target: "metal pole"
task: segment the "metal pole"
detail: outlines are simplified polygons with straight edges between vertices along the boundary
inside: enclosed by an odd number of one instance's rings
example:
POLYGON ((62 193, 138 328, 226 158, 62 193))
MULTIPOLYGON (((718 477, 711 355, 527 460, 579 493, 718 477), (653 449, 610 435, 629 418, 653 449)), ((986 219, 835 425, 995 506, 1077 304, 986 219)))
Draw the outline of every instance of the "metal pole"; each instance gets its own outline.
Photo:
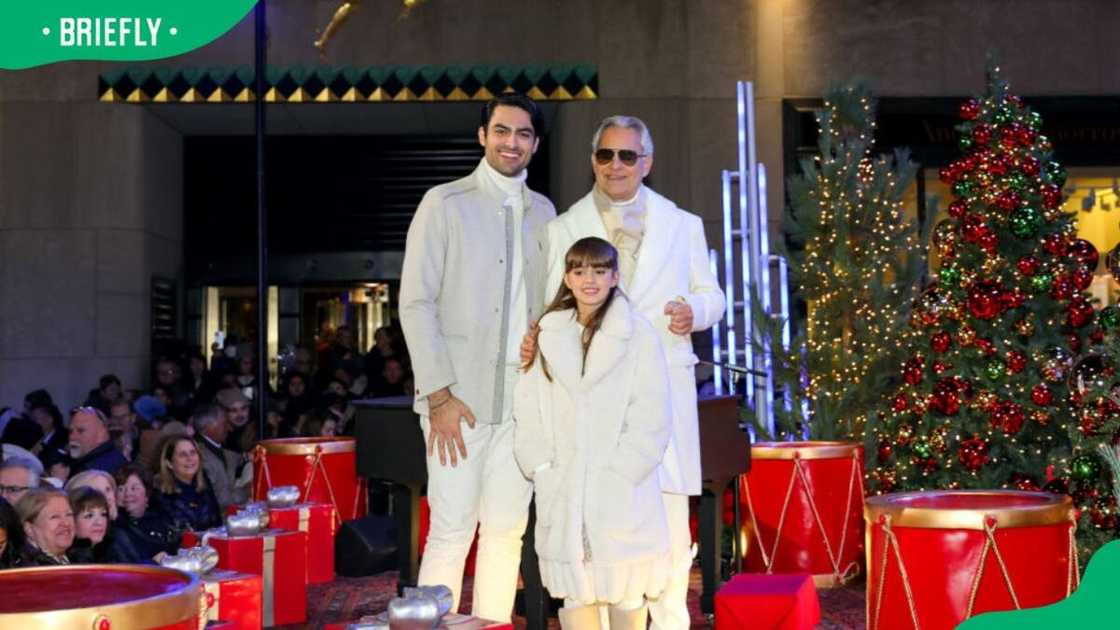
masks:
POLYGON ((258 321, 257 346, 257 396, 255 402, 258 416, 259 438, 264 439, 267 416, 268 368, 268 285, 267 262, 267 218, 265 200, 265 133, 266 51, 267 37, 265 0, 259 0, 255 7, 254 52, 254 97, 256 156, 257 220, 257 308, 258 321))

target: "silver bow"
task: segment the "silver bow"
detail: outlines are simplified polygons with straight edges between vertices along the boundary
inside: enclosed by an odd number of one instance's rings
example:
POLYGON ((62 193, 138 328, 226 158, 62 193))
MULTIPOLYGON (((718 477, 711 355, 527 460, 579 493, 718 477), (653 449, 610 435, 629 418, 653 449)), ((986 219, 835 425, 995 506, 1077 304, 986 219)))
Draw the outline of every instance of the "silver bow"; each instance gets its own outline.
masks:
POLYGON ((258 534, 263 528, 261 522, 261 514, 258 512, 240 510, 236 513, 226 517, 226 529, 229 536, 249 536, 258 534))
POLYGON ((300 498, 300 490, 297 486, 291 485, 279 486, 269 489, 267 493, 267 503, 269 507, 278 508, 289 507, 297 503, 300 498))
POLYGON ((388 620, 390 628, 394 630, 431 630, 437 627, 442 617, 450 611, 453 601, 453 595, 449 587, 442 585, 436 586, 422 586, 404 589, 404 597, 392 599, 388 607, 388 620))
POLYGON ((171 568, 197 575, 201 575, 207 573, 215 568, 219 560, 218 553, 214 548, 206 546, 181 549, 176 555, 169 555, 162 558, 159 563, 163 567, 171 568))

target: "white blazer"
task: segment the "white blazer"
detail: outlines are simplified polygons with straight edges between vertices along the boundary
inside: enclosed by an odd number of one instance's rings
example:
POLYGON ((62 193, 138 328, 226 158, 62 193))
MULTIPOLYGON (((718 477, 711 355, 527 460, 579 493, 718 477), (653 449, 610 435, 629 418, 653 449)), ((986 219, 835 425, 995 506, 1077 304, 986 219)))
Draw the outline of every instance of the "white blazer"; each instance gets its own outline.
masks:
MULTIPOLYGON (((481 164, 470 176, 430 189, 424 196, 409 227, 402 270, 399 307, 401 324, 413 365, 415 384, 415 412, 428 416, 427 395, 446 386, 471 409, 480 423, 501 423, 502 400, 495 400, 496 379, 505 378, 507 344, 520 344, 522 339, 502 339, 499 325, 507 316, 504 309, 505 251, 505 218, 499 214, 504 196, 486 175, 481 164)), ((524 281, 527 307, 526 322, 538 317, 544 307, 544 280, 545 276, 544 225, 556 215, 550 200, 527 188, 521 231, 524 281)))
MULTIPOLYGON (((679 208, 670 200, 643 186, 641 190, 646 207, 645 230, 631 286, 623 287, 635 308, 658 332, 667 358, 674 410, 672 436, 660 473, 662 490, 669 493, 697 495, 701 492, 700 454, 694 365, 698 362, 689 335, 676 335, 668 331, 669 317, 663 313, 666 303, 682 298, 691 306, 694 318, 693 331, 706 330, 723 318, 726 298, 709 266, 707 243, 701 218, 679 208)), ((548 258, 548 279, 544 289, 549 302, 563 282, 565 253, 576 240, 590 235, 610 240, 590 192, 566 212, 547 224, 548 258)))
POLYGON ((669 539, 657 471, 669 440, 671 410, 664 356, 653 327, 632 309, 624 296, 617 295, 591 343, 584 368, 581 343, 582 328, 576 320, 574 309, 552 312, 541 319, 538 343, 539 355, 530 370, 519 380, 515 397, 515 456, 523 472, 534 481, 537 508, 536 545, 544 575, 556 576, 556 566, 589 563, 601 565, 648 564, 668 555, 669 539), (547 363, 551 381, 543 374, 541 356, 547 363))

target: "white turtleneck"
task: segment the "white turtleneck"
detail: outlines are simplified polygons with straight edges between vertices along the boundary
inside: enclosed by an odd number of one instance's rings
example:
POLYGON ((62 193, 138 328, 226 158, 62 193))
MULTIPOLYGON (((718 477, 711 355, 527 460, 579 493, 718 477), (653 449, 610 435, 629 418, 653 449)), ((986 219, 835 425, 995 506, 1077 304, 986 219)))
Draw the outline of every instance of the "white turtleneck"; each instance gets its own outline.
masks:
MULTIPOLYGON (((513 236, 511 268, 511 284, 510 307, 507 313, 509 334, 507 344, 507 365, 520 366, 520 343, 528 329, 528 306, 523 272, 522 227, 526 196, 525 191, 525 183, 528 171, 524 170, 511 177, 504 175, 492 167, 484 157, 482 161, 483 169, 491 182, 504 197, 502 205, 498 212, 511 212, 513 221, 513 236)), ((512 405, 504 405, 505 413, 511 413, 512 405)), ((507 392, 507 399, 512 392, 507 392)))

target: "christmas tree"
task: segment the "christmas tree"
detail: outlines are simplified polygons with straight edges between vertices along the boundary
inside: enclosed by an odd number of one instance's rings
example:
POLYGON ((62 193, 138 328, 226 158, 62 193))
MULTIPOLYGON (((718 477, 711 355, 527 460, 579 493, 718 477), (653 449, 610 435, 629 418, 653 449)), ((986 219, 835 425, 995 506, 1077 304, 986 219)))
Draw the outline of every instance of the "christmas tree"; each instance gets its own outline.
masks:
MULTIPOLYGON (((772 367, 776 384, 788 394, 787 400, 808 400, 807 408, 792 403, 774 410, 780 437, 861 440, 867 417, 875 411, 897 375, 897 366, 910 331, 900 314, 912 302, 926 264, 924 238, 917 222, 905 216, 902 198, 917 171, 904 149, 889 155, 873 155, 875 104, 868 87, 857 84, 830 89, 816 118, 819 127, 818 154, 801 161, 800 174, 788 180, 789 203, 784 225, 790 246, 787 253, 795 295, 809 307, 805 329, 785 352, 778 352, 772 367)), ((771 322, 758 336, 772 347, 781 349, 779 325, 758 313, 755 322, 771 322)))
POLYGON ((940 258, 938 272, 914 305, 907 358, 899 364, 903 381, 877 416, 869 432, 869 480, 876 491, 941 488, 1018 488, 1071 494, 1080 510, 1079 538, 1092 548, 1116 529, 1116 505, 1097 445, 1109 441, 1120 422, 1120 407, 1108 392, 1115 372, 1107 341, 1120 318, 1114 307, 1097 312, 1086 294, 1099 258, 1092 244, 1076 238, 1075 215, 1061 211, 1065 170, 1053 159, 1050 141, 1042 133, 1042 118, 1009 92, 996 67, 990 65, 986 95, 960 105, 959 145, 966 155, 939 172, 954 194, 946 218, 934 226, 932 239, 940 258))

